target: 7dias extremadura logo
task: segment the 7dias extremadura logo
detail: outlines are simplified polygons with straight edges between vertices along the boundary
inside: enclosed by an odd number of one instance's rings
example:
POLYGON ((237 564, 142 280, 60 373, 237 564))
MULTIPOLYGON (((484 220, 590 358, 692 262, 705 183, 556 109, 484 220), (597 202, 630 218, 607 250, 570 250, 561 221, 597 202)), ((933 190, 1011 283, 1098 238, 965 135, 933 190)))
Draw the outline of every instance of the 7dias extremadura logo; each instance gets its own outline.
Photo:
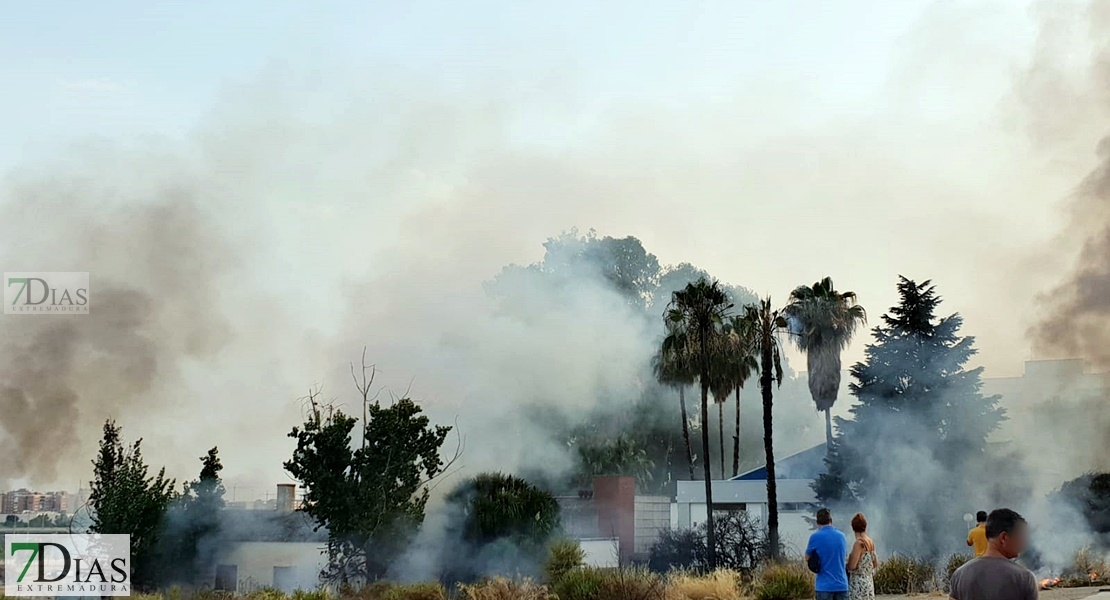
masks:
POLYGON ((33 596, 129 596, 131 588, 130 571, 130 535, 67 534, 49 535, 7 534, 4 543, 4 595, 10 597, 33 596))
POLYGON ((4 314, 89 314, 89 272, 4 272, 4 314))

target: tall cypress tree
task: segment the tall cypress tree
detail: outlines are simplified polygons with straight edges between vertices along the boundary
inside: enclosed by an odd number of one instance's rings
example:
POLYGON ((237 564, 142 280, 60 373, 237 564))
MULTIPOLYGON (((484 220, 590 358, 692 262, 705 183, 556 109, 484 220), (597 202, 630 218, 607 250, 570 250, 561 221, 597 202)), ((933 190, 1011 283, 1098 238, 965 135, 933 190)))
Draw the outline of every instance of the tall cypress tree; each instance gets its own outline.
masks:
POLYGON ((976 352, 973 338, 959 335, 963 319, 957 314, 937 319, 935 313, 941 301, 930 281, 917 283, 901 276, 898 286, 901 302, 882 317, 883 324, 873 329, 875 342, 867 347, 865 360, 851 367, 851 392, 858 400, 850 420, 837 418, 838 435, 826 460, 827 471, 813 485, 821 502, 870 512, 869 516, 892 533, 884 538, 888 548, 936 555, 951 548, 953 541, 962 542, 957 528, 963 525, 961 515, 987 499, 977 484, 991 459, 987 454, 987 437, 1005 418, 996 396, 985 397, 980 393, 982 368, 965 370, 966 363, 976 352))

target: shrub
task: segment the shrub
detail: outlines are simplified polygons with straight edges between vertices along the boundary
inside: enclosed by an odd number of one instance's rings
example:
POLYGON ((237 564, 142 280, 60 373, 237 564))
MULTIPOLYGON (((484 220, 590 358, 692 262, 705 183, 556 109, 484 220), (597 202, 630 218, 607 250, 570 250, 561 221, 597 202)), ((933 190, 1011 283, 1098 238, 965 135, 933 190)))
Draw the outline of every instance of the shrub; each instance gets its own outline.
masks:
POLYGON ((648 568, 657 573, 666 573, 672 570, 702 570, 707 561, 706 551, 707 547, 704 531, 699 529, 666 529, 661 531, 650 549, 648 568))
POLYGON ((950 583, 952 576, 958 568, 962 566, 972 558, 969 554, 959 553, 950 555, 946 562, 945 569, 944 585, 945 591, 950 591, 950 583))
MULTIPOLYGON (((291 596, 292 600, 330 600, 328 592, 323 589, 309 591, 301 590, 295 590, 291 596)), ((265 595, 257 600, 283 600, 287 597, 280 590, 270 589, 265 591, 265 595)))
POLYGON ((538 584, 529 579, 514 580, 501 577, 497 577, 473 585, 459 584, 460 596, 466 600, 554 600, 546 587, 538 584))
POLYGON ((670 577, 670 598, 674 600, 741 600, 740 586, 741 582, 739 574, 734 571, 721 569, 707 575, 698 575, 689 573, 675 572, 670 577))
POLYGON ((667 586, 665 580, 659 575, 644 568, 620 568, 606 571, 601 586, 601 596, 596 600, 666 600, 667 592, 667 586))
POLYGON ((563 577, 553 585, 553 591, 559 600, 592 600, 600 596, 602 585, 606 574, 600 569, 586 567, 574 569, 565 573, 563 577))
POLYGON ((881 563, 874 576, 876 594, 886 594, 895 595, 932 592, 938 589, 936 570, 932 562, 927 560, 899 555, 895 555, 881 563))
MULTIPOLYGON (((288 598, 286 594, 280 590, 272 587, 263 587, 251 591, 243 596, 241 597, 247 600, 285 600, 288 598)), ((309 600, 305 598, 297 598, 297 600, 309 600)))
MULTIPOLYGON (((718 516, 715 522, 718 567, 735 570, 748 575, 769 556, 769 544, 766 530, 745 511, 732 511, 718 516)), ((704 524, 694 529, 662 531, 651 550, 648 566, 654 572, 665 573, 675 569, 686 570, 704 570, 708 561, 707 543, 704 524)))
POLYGON ((662 577, 647 570, 634 568, 602 569, 586 567, 568 571, 553 589, 558 600, 665 600, 667 587, 662 577))
POLYGON ((549 585, 555 584, 559 581, 570 571, 583 565, 585 553, 577 540, 563 540, 554 541, 549 550, 549 554, 544 566, 544 573, 549 585))
POLYGON ((784 561, 766 564, 755 572, 752 588, 752 592, 756 600, 795 600, 811 598, 815 595, 814 587, 815 577, 801 561, 784 561))

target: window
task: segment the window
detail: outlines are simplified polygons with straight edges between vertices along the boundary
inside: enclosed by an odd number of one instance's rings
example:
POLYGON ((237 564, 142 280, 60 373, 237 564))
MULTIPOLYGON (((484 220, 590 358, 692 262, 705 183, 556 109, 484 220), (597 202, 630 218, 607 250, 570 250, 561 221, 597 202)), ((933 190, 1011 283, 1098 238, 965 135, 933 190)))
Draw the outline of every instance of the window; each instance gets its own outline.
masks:
POLYGON ((237 573, 237 565, 218 565, 216 569, 216 573, 214 589, 221 591, 227 591, 236 592, 238 580, 237 573))

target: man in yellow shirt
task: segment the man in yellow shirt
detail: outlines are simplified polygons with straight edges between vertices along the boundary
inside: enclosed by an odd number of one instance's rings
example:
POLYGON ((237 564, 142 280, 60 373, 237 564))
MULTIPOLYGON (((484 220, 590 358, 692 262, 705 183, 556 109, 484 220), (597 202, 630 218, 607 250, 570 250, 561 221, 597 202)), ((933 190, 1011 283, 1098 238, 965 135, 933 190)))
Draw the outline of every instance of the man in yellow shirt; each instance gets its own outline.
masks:
POLYGON ((974 557, 982 557, 986 552, 988 548, 988 541, 986 533, 987 512, 983 511, 978 511, 976 517, 978 525, 969 531, 967 541, 967 545, 974 548, 974 557))

